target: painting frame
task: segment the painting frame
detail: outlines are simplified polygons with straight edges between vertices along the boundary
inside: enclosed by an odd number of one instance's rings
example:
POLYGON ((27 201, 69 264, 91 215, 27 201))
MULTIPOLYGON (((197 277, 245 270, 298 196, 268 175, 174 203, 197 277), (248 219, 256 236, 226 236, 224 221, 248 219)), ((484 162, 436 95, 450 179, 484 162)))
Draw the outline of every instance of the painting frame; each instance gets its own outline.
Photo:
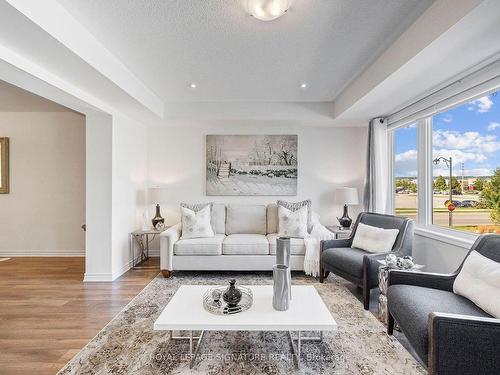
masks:
POLYGON ((298 191, 298 135, 294 134, 206 134, 206 169, 205 190, 206 196, 296 196, 298 191))
POLYGON ((9 166, 9 137, 0 137, 0 194, 8 194, 10 189, 9 188, 10 183, 9 166))

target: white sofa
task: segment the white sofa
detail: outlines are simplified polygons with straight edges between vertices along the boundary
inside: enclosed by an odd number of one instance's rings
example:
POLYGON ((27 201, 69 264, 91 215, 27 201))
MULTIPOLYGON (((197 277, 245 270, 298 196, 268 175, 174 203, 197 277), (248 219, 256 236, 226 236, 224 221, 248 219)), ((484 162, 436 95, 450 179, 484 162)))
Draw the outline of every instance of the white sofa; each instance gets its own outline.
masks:
MULTIPOLYGON (((216 231, 215 236, 210 238, 181 239, 181 223, 177 224, 160 234, 160 266, 164 276, 168 278, 173 270, 271 270, 275 263, 276 247, 276 240, 278 236, 278 210, 276 204, 263 205, 213 204, 212 217, 216 231)), ((292 270, 303 270, 305 247, 304 240, 293 238, 291 242, 291 256, 290 265, 292 270)))

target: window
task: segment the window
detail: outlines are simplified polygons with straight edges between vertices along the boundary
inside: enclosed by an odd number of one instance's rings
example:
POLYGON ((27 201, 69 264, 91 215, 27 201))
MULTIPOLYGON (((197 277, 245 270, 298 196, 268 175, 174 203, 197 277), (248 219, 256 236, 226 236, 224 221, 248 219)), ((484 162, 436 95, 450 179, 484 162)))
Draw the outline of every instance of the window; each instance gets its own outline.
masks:
POLYGON ((417 128, 416 123, 408 126, 397 129, 394 133, 394 185, 395 193, 394 200, 395 214, 399 216, 409 217, 415 220, 417 216, 417 137, 417 128))
POLYGON ((393 141, 394 210, 396 215, 412 218, 422 224, 430 224, 451 229, 477 233, 492 232, 500 233, 500 97, 498 90, 427 117, 422 118, 415 124, 393 129, 393 141), (423 154, 416 157, 419 150, 423 154), (418 171, 423 175, 418 177, 418 171))
POLYGON ((468 231, 479 232, 500 230, 500 161, 500 97, 494 93, 453 108, 432 117, 433 191, 432 208, 432 221, 435 225, 468 231))

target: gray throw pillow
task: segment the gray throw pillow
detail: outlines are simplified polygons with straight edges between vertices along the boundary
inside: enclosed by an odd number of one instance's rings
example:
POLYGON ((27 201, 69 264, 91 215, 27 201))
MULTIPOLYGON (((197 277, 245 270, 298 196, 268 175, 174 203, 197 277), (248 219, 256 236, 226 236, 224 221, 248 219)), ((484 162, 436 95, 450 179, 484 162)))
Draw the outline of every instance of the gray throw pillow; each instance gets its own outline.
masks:
POLYGON ((278 206, 281 206, 291 211, 296 211, 300 209, 305 206, 307 206, 307 227, 309 233, 312 229, 312 210, 311 208, 312 204, 311 200, 306 200, 299 202, 291 202, 280 200, 278 200, 277 203, 278 206))
POLYGON ((210 222, 212 229, 214 233, 217 233, 216 228, 216 221, 214 212, 213 207, 214 202, 211 202, 207 203, 197 203, 193 204, 185 203, 180 203, 180 207, 186 208, 195 211, 193 212, 197 212, 208 206, 210 207, 211 215, 210 222))

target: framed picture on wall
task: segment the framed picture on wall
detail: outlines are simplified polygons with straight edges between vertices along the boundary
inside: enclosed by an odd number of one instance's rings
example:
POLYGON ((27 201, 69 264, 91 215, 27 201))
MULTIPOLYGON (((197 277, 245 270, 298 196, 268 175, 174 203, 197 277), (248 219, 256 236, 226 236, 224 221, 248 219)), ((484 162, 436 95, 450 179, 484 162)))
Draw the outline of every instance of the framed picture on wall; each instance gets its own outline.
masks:
POLYGON ((206 194, 210 196, 226 196, 231 195, 248 196, 297 195, 298 153, 298 135, 206 135, 206 194))
POLYGON ((0 137, 0 194, 9 194, 9 138, 5 137, 0 137))

